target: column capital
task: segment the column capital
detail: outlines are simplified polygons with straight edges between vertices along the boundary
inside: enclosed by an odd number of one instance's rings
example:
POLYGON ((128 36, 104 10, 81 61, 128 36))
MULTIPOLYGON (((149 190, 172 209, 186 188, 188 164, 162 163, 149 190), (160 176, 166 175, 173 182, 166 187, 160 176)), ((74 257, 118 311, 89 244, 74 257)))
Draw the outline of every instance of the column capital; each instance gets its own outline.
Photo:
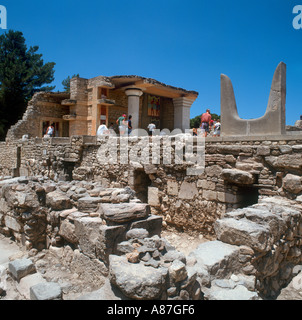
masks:
POLYGON ((128 96, 135 96, 140 97, 143 93, 142 89, 134 87, 128 87, 126 88, 125 89, 125 94, 128 96))
POLYGON ((178 98, 173 98, 173 101, 174 107, 188 107, 190 108, 194 101, 194 100, 184 97, 180 97, 178 98))

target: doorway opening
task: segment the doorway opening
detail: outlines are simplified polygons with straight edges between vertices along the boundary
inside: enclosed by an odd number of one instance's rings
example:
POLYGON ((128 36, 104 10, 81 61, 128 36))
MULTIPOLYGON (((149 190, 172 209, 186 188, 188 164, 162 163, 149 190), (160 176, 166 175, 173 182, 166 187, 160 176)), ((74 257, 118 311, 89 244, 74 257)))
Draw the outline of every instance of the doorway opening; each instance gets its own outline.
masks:
POLYGON ((136 193, 137 198, 143 202, 143 203, 147 203, 148 201, 148 188, 151 184, 151 181, 149 177, 145 172, 144 170, 135 170, 134 173, 134 179, 133 188, 136 193))

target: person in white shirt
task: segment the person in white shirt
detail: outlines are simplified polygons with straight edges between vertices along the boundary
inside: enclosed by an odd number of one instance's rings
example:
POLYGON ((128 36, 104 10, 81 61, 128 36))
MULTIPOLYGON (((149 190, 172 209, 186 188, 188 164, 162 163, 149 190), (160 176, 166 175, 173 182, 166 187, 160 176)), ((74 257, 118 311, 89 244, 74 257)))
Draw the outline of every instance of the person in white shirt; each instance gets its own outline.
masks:
POLYGON ((149 132, 149 136, 152 136, 153 133, 156 128, 156 125, 152 122, 147 126, 149 127, 147 127, 149 132))
POLYGON ((97 136, 103 135, 105 134, 109 134, 110 132, 105 124, 106 123, 101 123, 101 124, 98 128, 97 132, 97 136))

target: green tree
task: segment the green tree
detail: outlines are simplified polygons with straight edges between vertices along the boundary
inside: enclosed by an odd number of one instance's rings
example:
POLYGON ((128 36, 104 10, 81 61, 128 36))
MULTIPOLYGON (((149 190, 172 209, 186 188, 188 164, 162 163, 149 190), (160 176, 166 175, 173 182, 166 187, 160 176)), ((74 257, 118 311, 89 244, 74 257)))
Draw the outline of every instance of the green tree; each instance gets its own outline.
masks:
POLYGON ((68 92, 69 94, 70 90, 70 81, 72 78, 79 77, 79 74, 74 74, 72 77, 68 76, 67 78, 62 81, 62 84, 64 88, 64 92, 68 92))
POLYGON ((28 49, 22 32, 10 30, 0 36, 0 139, 3 140, 9 127, 17 122, 22 116, 27 106, 27 104, 35 92, 42 91, 51 91, 56 87, 52 86, 43 86, 50 83, 54 81, 54 69, 55 63, 51 62, 45 64, 42 58, 42 54, 37 54, 39 46, 33 46, 28 49))

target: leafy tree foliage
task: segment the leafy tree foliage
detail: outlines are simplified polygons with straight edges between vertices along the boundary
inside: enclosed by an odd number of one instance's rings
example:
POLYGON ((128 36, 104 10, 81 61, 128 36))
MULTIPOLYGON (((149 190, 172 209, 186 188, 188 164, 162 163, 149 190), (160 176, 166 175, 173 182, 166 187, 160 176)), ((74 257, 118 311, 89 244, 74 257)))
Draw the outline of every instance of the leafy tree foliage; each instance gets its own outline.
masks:
POLYGON ((0 36, 0 139, 3 140, 9 127, 17 122, 22 116, 26 108, 28 102, 36 91, 51 91, 56 87, 50 86, 43 86, 53 82, 54 78, 54 69, 55 63, 51 62, 45 63, 42 58, 42 54, 37 53, 39 46, 33 46, 28 49, 22 32, 11 30, 0 36))
POLYGON ((68 76, 67 78, 62 81, 62 84, 64 88, 64 92, 68 92, 69 94, 70 90, 70 80, 75 77, 79 77, 79 74, 74 74, 72 77, 68 76))

